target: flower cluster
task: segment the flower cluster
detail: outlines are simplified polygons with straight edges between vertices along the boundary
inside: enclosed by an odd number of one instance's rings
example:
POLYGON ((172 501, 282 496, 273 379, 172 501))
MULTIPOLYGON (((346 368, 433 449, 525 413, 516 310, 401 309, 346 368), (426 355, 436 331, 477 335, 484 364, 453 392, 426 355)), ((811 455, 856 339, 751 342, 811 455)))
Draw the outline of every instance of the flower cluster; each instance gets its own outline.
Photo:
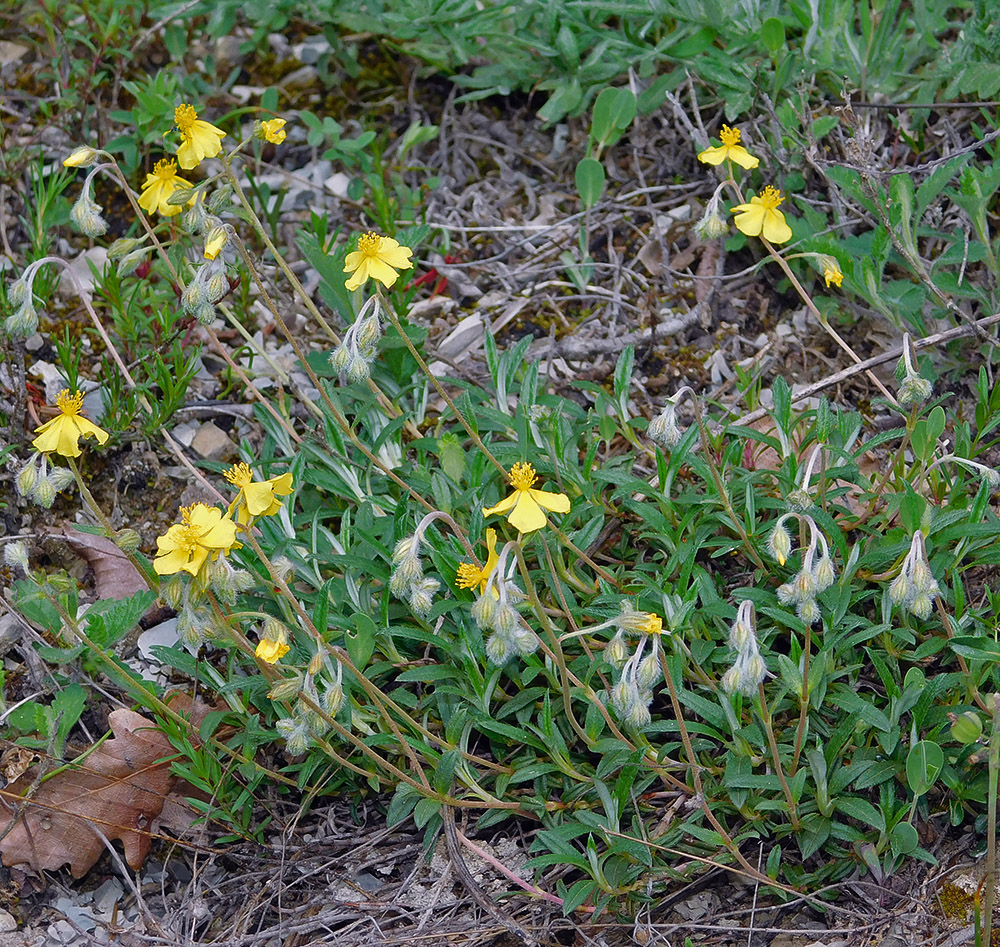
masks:
MULTIPOLYGON (((524 593, 513 583, 512 578, 516 563, 511 561, 508 568, 507 560, 513 548, 513 544, 508 542, 492 564, 488 558, 486 567, 478 572, 480 591, 471 609, 471 613, 479 628, 491 633, 485 643, 486 656, 491 663, 500 666, 516 656, 526 656, 535 652, 538 646, 538 637, 525 623, 515 607, 525 599, 524 593)), ((456 583, 461 587, 473 587, 465 584, 474 578, 471 571, 460 572, 456 583)))
POLYGON ((533 489, 532 485, 537 478, 535 468, 529 463, 515 463, 511 469, 509 475, 513 492, 494 506, 481 510, 484 516, 508 513, 508 522, 521 533, 528 533, 542 528, 548 523, 543 509, 564 514, 570 510, 570 500, 565 494, 533 489))
POLYGON ((730 647, 736 652, 735 663, 722 675, 721 684, 724 690, 729 693, 738 692, 748 696, 752 695, 762 683, 768 674, 765 663, 760 653, 757 637, 755 609, 752 600, 744 600, 739 605, 736 619, 730 629, 729 640, 730 647))
POLYGON ((331 365, 336 372, 345 374, 349 382, 366 381, 372 372, 370 366, 376 354, 377 345, 382 333, 381 314, 381 305, 378 296, 372 296, 366 302, 355 321, 348 329, 341 343, 330 356, 331 365))
POLYGON ((335 669, 331 669, 326 654, 320 653, 313 656, 306 672, 297 674, 282 680, 271 689, 269 697, 275 700, 295 700, 293 716, 280 719, 276 722, 276 729, 285 740, 287 751, 294 756, 305 753, 313 739, 322 737, 330 730, 329 719, 337 716, 346 701, 342 681, 343 668, 339 661, 334 661, 335 669))
POLYGON ((815 598, 835 581, 836 573, 826 539, 811 516, 798 513, 788 513, 780 517, 769 537, 768 545, 770 554, 783 566, 791 550, 792 539, 784 524, 787 519, 794 516, 810 529, 810 542, 803 555, 800 570, 789 582, 778 587, 777 594, 779 601, 786 605, 795 605, 797 615, 802 621, 812 624, 820 618, 820 610, 815 598))
POLYGON ((65 489, 76 481, 73 473, 67 468, 53 465, 50 469, 47 454, 35 453, 19 471, 16 481, 19 494, 47 509, 51 507, 57 493, 65 489))
POLYGON ((940 595, 940 588, 932 572, 927 558, 923 533, 917 529, 912 537, 909 551, 904 559, 900 573, 889 586, 888 594, 893 606, 901 606, 918 618, 925 619, 929 617, 933 608, 933 597, 940 595))
POLYGON ((38 326, 38 316, 33 304, 33 281, 38 265, 34 264, 28 266, 23 274, 7 287, 7 301, 13 312, 3 321, 4 332, 13 338, 27 338, 35 332, 38 326))
POLYGON ((394 567, 389 584, 390 592, 398 598, 407 599, 414 614, 422 619, 431 611, 434 593, 440 588, 440 582, 436 579, 424 576, 421 558, 422 538, 424 523, 422 523, 412 536, 399 540, 393 552, 392 560, 394 567))
POLYGON ((640 728, 650 723, 651 717, 649 706, 653 698, 653 688, 663 675, 661 659, 663 624, 662 619, 656 614, 636 610, 627 602, 623 602, 621 614, 611 621, 618 630, 605 649, 604 655, 608 662, 620 669, 619 679, 611 688, 609 694, 610 703, 625 724, 634 728, 640 728), (630 656, 627 638, 638 635, 638 642, 630 656))
POLYGON ((216 304, 229 293, 231 286, 227 275, 224 261, 220 258, 210 258, 198 268, 194 279, 186 286, 181 295, 181 303, 186 313, 195 317, 203 325, 210 325, 216 317, 216 304))

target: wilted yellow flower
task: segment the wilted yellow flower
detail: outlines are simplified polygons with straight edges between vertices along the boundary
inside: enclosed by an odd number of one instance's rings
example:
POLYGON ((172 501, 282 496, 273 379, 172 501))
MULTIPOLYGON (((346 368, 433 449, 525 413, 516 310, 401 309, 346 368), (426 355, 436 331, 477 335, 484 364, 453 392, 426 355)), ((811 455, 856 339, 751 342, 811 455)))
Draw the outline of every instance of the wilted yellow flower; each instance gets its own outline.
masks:
MULTIPOLYGON (((470 589, 479 586, 480 595, 485 593, 488 580, 499 560, 496 550, 497 532, 493 529, 487 529, 486 534, 488 557, 484 567, 480 568, 470 563, 461 563, 458 567, 455 585, 460 588, 470 589)), ((500 594, 494 589, 494 597, 498 598, 500 594)))
POLYGON ((412 269, 412 250, 399 244, 395 239, 372 232, 367 232, 360 237, 357 250, 346 255, 344 273, 354 273, 345 283, 346 288, 351 291, 357 289, 371 276, 389 288, 393 286, 398 276, 397 270, 412 269))
POLYGON ((196 167, 203 159, 216 156, 221 150, 221 139, 227 136, 225 132, 208 122, 198 119, 196 110, 190 104, 182 104, 175 109, 175 123, 181 135, 182 141, 177 154, 177 159, 181 167, 186 170, 196 167))
MULTIPOLYGON (((176 162, 172 159, 164 159, 156 163, 152 173, 148 174, 143 185, 143 189, 138 201, 140 207, 151 214, 156 211, 165 216, 173 216, 183 210, 183 205, 168 203, 169 198, 177 189, 189 189, 194 185, 178 176, 176 162)), ((194 202, 193 198, 188 201, 188 206, 194 202)))
POLYGON ((84 396, 82 392, 76 392, 72 396, 67 388, 58 393, 56 402, 61 414, 37 428, 35 432, 40 435, 33 440, 32 445, 38 451, 44 453, 54 452, 67 457, 76 457, 82 454, 77 441, 83 436, 94 436, 102 446, 108 439, 110 435, 80 413, 84 396))
POLYGON ((273 144, 281 144, 286 139, 286 133, 283 129, 287 121, 278 117, 270 120, 261 122, 260 126, 263 138, 267 141, 273 144))
POLYGON ((723 125, 720 134, 722 145, 710 147, 698 154, 698 160, 711 165, 719 165, 725 160, 731 160, 746 169, 752 169, 758 167, 759 159, 753 156, 740 144, 741 134, 739 130, 731 128, 727 125, 723 125))
POLYGON ((651 635, 658 635, 662 634, 663 622, 661 617, 654 613, 648 613, 645 619, 636 625, 640 632, 651 635))
POLYGON ((270 664, 274 664, 289 651, 289 645, 281 641, 271 641, 263 638, 258 644, 255 650, 255 656, 270 664))
POLYGON ((228 233, 225 227, 216 227, 208 235, 204 251, 204 258, 211 260, 217 259, 216 258, 228 241, 228 233))
POLYGON ((64 159, 63 164, 66 167, 86 167, 94 163, 98 155, 97 151, 91 147, 87 146, 80 146, 64 159))
POLYGON ((735 206, 732 211, 737 214, 734 220, 736 227, 743 233, 749 236, 762 236, 772 243, 778 244, 786 242, 792 237, 792 231, 786 222, 783 214, 777 209, 784 199, 781 194, 775 187, 768 185, 759 195, 751 198, 750 202, 735 206))
POLYGON ((824 254, 820 258, 820 263, 822 267, 825 284, 828 287, 832 284, 839 288, 843 280, 843 274, 840 268, 838 260, 831 255, 824 254))
POLYGON ((220 552, 227 552, 236 544, 236 524, 218 508, 204 503, 198 503, 180 510, 182 523, 170 526, 166 534, 157 538, 158 550, 153 563, 154 569, 158 575, 171 575, 183 570, 195 576, 209 557, 216 559, 220 552))
POLYGON ((252 469, 246 463, 239 463, 223 474, 230 484, 239 488, 239 492, 230 505, 228 511, 229 516, 235 515, 237 523, 242 526, 249 524, 256 517, 273 515, 281 509, 282 501, 277 497, 289 495, 293 490, 293 478, 291 472, 260 482, 254 481, 252 469))
POLYGON ((570 508, 569 498, 564 494, 532 489, 536 476, 534 467, 528 463, 517 463, 511 468, 510 479, 514 492, 494 506, 482 511, 484 516, 509 512, 508 522, 522 533, 527 533, 544 527, 548 523, 542 508, 553 512, 566 513, 570 508))

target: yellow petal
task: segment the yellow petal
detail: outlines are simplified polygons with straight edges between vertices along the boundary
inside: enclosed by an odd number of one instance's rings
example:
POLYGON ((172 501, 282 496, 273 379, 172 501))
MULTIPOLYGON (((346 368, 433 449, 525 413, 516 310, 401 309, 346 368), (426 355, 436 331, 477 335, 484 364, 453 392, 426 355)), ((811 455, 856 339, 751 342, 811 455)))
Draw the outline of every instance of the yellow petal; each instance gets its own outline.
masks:
POLYGON ((725 160, 727 149, 724 147, 710 147, 698 154, 698 161, 712 165, 719 165, 725 160))
POLYGON ((379 259, 398 270, 412 268, 413 264, 410 259, 412 252, 409 248, 400 246, 394 239, 392 242, 396 246, 390 247, 383 246, 378 255, 379 259))
POLYGON ((180 571, 186 567, 188 559, 188 555, 184 550, 178 549, 174 549, 157 556, 154 560, 153 564, 154 570, 158 575, 172 575, 180 571))
POLYGON ((738 213, 734 220, 736 227, 744 234, 750 236, 759 236, 763 227, 765 211, 761 206, 754 204, 743 204, 733 210, 741 209, 743 213, 738 213))
POLYGON ((109 434, 85 417, 80 416, 76 416, 73 419, 78 430, 79 436, 94 436, 101 446, 108 440, 109 434))
POLYGON ((271 506, 274 501, 272 485, 268 482, 252 482, 244 488, 246 507, 250 514, 254 516, 261 516, 267 508, 271 506))
POLYGON ((368 261, 368 267, 369 275, 385 285, 387 288, 391 288, 399 275, 394 268, 380 259, 375 258, 368 261))
POLYGON ((539 505, 531 494, 541 491, 519 491, 516 495, 516 504, 508 518, 508 522, 523 534, 543 528, 547 522, 546 518, 539 505))
POLYGON ((274 664, 289 651, 289 646, 285 643, 269 641, 263 638, 258 644, 255 651, 255 656, 270 664, 274 664))
POLYGON ((357 267, 353 275, 345 282, 345 286, 349 291, 353 291, 360 287, 367 279, 369 274, 369 263, 368 259, 364 259, 357 267))
POLYGON ((759 164, 759 159, 753 156, 742 146, 730 146, 728 157, 733 161, 745 169, 751 169, 756 168, 759 164))
POLYGON ((518 501, 521 491, 515 491, 509 495, 494 506, 490 508, 483 508, 482 512, 484 516, 488 516, 496 514, 502 514, 512 509, 518 501))
POLYGON ((772 243, 779 244, 787 241, 792 238, 792 232, 781 213, 775 209, 764 213, 762 225, 762 236, 772 243))
POLYGON ((569 512, 570 508, 570 499, 564 494, 532 489, 531 488, 528 492, 538 505, 553 512, 564 513, 569 512))

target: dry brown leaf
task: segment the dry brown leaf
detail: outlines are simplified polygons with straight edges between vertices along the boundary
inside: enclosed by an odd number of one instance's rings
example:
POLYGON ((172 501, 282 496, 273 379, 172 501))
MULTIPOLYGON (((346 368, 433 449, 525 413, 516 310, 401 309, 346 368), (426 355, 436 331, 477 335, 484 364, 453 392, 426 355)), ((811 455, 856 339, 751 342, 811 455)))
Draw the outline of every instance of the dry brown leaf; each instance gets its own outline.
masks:
POLYGON ((94 574, 95 586, 99 599, 124 599, 149 588, 148 584, 132 563, 114 542, 103 536, 81 532, 66 523, 60 531, 53 531, 52 535, 64 538, 77 554, 89 564, 94 574))
POLYGON ((167 758, 175 752, 165 735, 149 719, 131 710, 119 709, 109 714, 109 725, 115 736, 97 747, 79 766, 71 766, 39 785, 29 800, 20 798, 33 782, 30 772, 0 792, 0 804, 15 824, 0 841, 0 852, 4 866, 26 865, 36 870, 56 869, 68 863, 74 877, 80 878, 93 866, 106 849, 102 837, 121 840, 128 865, 138 871, 150 849, 149 826, 162 809, 164 799, 174 781, 167 758))

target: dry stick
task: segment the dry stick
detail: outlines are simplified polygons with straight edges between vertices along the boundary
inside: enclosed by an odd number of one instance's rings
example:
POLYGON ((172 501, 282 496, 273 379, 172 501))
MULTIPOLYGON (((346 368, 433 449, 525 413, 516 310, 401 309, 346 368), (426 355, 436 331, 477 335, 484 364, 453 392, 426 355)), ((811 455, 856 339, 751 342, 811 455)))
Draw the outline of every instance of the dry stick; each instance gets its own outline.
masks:
MULTIPOLYGON (((792 393, 791 398, 793 404, 811 397, 828 388, 846 381, 855 375, 891 361, 896 361, 902 357, 903 349, 899 346, 835 373, 819 381, 792 393)), ((976 334, 979 330, 1000 323, 1000 313, 978 319, 974 324, 965 324, 919 339, 911 340, 911 344, 918 349, 926 348, 976 334)), ((748 425, 766 416, 769 412, 765 407, 739 417, 731 423, 737 425, 748 425)))

